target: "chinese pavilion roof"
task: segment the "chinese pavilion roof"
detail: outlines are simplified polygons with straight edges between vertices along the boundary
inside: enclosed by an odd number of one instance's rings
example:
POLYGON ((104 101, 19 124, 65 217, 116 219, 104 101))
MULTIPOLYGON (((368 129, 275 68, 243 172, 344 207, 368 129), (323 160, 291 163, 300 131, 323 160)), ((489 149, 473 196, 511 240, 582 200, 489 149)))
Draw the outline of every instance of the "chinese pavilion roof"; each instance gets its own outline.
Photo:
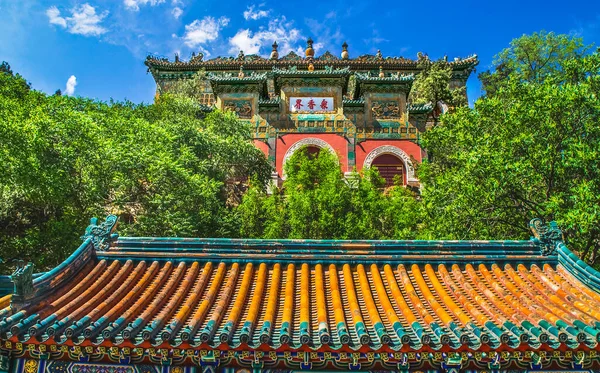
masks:
POLYGON ((33 289, 12 295, 12 306, 1 311, 0 338, 8 342, 53 345, 85 345, 180 349, 291 351, 372 352, 498 351, 575 349, 600 350, 600 273, 585 264, 567 249, 557 228, 534 221, 532 225, 535 237, 527 241, 373 241, 213 239, 116 237, 110 234, 116 218, 101 225, 92 225, 79 249, 63 264, 33 281, 33 289))
MULTIPOLYGON (((348 74, 352 71, 368 71, 377 69, 411 71, 419 71, 422 63, 431 63, 428 57, 419 52, 417 60, 408 59, 403 57, 384 57, 379 50, 376 55, 364 55, 354 58, 349 57, 348 46, 345 42, 342 46, 343 50, 341 59, 328 51, 315 58, 312 39, 308 39, 304 58, 293 51, 280 58, 277 43, 273 43, 273 49, 269 58, 256 55, 245 55, 241 50, 237 57, 221 57, 205 60, 202 53, 197 55, 193 54, 189 61, 182 61, 177 55, 172 62, 168 58, 153 56, 147 56, 145 63, 156 78, 157 74, 166 78, 177 78, 176 72, 190 73, 203 69, 208 71, 229 70, 236 70, 243 68, 252 71, 272 71, 276 74, 287 71, 286 76, 293 69, 294 74, 302 74, 310 71, 318 74, 320 72, 331 75, 333 69, 342 71, 347 70, 348 74)), ((477 55, 473 55, 466 58, 455 58, 452 62, 445 59, 454 72, 466 78, 479 61, 477 55)))
MULTIPOLYGON (((326 66, 343 67, 348 67, 353 70, 372 70, 377 69, 381 66, 387 70, 419 70, 418 66, 419 60, 408 59, 403 57, 384 57, 380 54, 376 55, 363 55, 355 58, 341 59, 327 51, 321 57, 302 57, 292 51, 280 58, 265 58, 258 55, 244 55, 236 57, 217 57, 212 59, 204 60, 202 55, 194 56, 188 61, 179 60, 171 61, 165 57, 147 56, 145 63, 149 68, 161 71, 196 71, 203 68, 209 71, 218 70, 238 70, 241 65, 248 70, 271 70, 275 67, 282 68, 296 66, 306 69, 312 63, 318 69, 326 66)), ((477 54, 466 58, 458 58, 447 62, 456 70, 471 69, 479 63, 477 54)))

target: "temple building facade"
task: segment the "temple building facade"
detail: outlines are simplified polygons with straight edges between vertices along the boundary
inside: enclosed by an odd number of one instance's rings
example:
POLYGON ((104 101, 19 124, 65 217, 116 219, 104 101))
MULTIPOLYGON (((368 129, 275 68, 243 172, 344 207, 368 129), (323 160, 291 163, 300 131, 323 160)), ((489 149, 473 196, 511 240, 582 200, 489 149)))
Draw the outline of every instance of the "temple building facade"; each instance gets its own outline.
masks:
MULTIPOLYGON (((204 92, 198 98, 207 110, 215 108, 234 111, 242 120, 249 121, 254 129, 254 142, 267 156, 274 168, 273 181, 280 185, 285 178, 284 164, 295 151, 306 146, 311 151, 327 148, 337 156, 343 172, 360 171, 365 167, 376 166, 389 185, 397 175, 404 185, 419 186, 413 166, 427 155, 420 145, 420 135, 432 125, 431 114, 444 110, 442 102, 416 105, 409 102, 409 95, 414 80, 425 63, 432 63, 421 53, 416 61, 400 57, 385 57, 380 53, 350 58, 348 47, 344 42, 341 58, 327 52, 316 58, 312 42, 309 38, 304 57, 293 52, 280 58, 276 42, 269 58, 241 53, 236 57, 219 57, 205 61, 202 54, 193 56, 189 61, 183 61, 176 57, 174 61, 150 56, 144 61, 157 84, 157 95, 168 91, 175 81, 192 76, 201 70, 205 72, 204 92)), ((478 63, 477 55, 447 62, 454 72, 450 84, 452 88, 464 86, 470 74, 478 63)))
POLYGON ((584 263, 567 248, 555 223, 545 225, 536 218, 531 223, 533 238, 520 241, 387 241, 280 240, 120 237, 115 232, 117 218, 111 215, 102 224, 93 218, 80 246, 62 265, 34 279, 32 264, 20 265, 13 275, 14 293, 0 299, 0 373, 288 373, 301 371, 438 372, 520 372, 543 371, 600 372, 600 273, 584 263))

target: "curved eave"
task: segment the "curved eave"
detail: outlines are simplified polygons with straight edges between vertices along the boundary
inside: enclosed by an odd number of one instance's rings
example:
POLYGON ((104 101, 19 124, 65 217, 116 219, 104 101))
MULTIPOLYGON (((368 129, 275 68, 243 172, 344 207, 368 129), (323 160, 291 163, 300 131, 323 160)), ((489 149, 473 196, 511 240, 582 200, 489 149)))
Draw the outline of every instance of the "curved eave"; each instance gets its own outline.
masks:
POLYGON ((56 267, 33 280, 34 296, 26 302, 33 302, 36 298, 42 297, 47 293, 53 290, 61 287, 70 282, 70 280, 77 276, 84 267, 95 259, 95 251, 91 239, 87 237, 79 248, 64 261, 56 267))
POLYGON ((564 243, 560 243, 557 247, 558 259, 559 263, 564 266, 567 271, 580 281, 595 291, 600 293, 600 272, 590 266, 570 251, 564 243))

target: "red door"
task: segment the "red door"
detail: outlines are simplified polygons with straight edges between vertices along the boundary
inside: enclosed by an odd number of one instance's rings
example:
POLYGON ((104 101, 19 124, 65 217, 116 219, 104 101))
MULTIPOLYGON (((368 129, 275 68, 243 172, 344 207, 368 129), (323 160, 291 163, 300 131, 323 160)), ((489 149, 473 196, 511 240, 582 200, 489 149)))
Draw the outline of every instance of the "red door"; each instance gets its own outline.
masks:
POLYGON ((398 175, 401 185, 405 185, 406 184, 404 168, 404 164, 402 160, 395 156, 391 154, 383 154, 376 158, 373 162, 371 166, 377 168, 380 174, 386 181, 386 187, 394 185, 394 178, 398 175))

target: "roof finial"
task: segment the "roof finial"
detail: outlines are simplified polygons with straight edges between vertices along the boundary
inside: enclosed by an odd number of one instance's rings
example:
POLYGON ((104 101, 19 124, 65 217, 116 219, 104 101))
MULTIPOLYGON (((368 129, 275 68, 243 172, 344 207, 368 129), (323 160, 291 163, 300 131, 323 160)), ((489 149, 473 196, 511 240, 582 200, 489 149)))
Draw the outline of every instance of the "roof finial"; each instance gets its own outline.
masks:
POLYGON ((278 49, 278 45, 276 41, 274 41, 274 43, 272 45, 272 51, 270 57, 273 60, 275 60, 279 58, 278 49))
POLYGON ((307 41, 307 47, 305 51, 305 56, 308 58, 312 58, 314 57, 313 40, 309 37, 307 41))
POLYGON ((349 59, 348 46, 348 45, 345 41, 342 45, 342 50, 343 48, 341 55, 342 59, 345 60, 349 59))
POLYGON ((381 51, 379 50, 378 49, 376 56, 377 58, 381 59, 383 58, 382 55, 381 51))
POLYGON ((238 60, 243 60, 244 58, 244 54, 243 50, 240 50, 240 51, 237 57, 238 60))
POLYGON ((179 54, 177 53, 175 53, 175 63, 178 63, 180 61, 179 58, 179 54))
POLYGON ((380 78, 384 78, 385 77, 385 73, 383 72, 383 68, 381 65, 379 68, 379 76, 380 78))

